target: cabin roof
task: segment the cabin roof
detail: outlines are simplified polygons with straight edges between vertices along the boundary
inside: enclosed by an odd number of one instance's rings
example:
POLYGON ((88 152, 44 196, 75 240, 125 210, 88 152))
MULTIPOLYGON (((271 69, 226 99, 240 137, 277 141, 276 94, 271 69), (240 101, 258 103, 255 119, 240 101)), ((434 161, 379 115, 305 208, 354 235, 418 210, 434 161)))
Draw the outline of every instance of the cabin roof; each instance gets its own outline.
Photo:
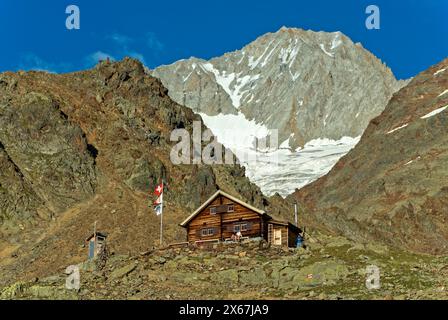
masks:
POLYGON ((277 225, 285 226, 289 228, 294 229, 297 231, 301 232, 301 229, 297 226, 289 222, 285 221, 278 220, 274 219, 270 219, 272 220, 268 220, 267 222, 272 224, 277 225))
MULTIPOLYGON (((108 234, 106 233, 101 232, 97 232, 96 231, 96 235, 100 237, 107 238, 108 234)), ((92 233, 86 238, 86 242, 87 241, 91 240, 94 236, 95 234, 93 233, 92 233)))
POLYGON ((179 225, 183 227, 184 227, 204 209, 214 200, 220 195, 224 196, 241 205, 261 215, 266 215, 265 211, 254 207, 247 203, 221 190, 219 190, 215 193, 197 209, 187 218, 179 225))

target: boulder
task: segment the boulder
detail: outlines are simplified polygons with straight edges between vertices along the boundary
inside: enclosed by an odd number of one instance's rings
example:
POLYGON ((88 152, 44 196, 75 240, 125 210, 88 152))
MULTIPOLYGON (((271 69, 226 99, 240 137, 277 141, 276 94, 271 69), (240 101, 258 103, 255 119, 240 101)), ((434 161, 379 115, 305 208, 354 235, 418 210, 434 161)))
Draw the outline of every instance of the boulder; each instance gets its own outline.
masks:
POLYGON ((135 270, 137 266, 136 267, 135 263, 131 263, 133 264, 130 264, 121 268, 115 270, 111 273, 109 278, 115 280, 119 279, 125 276, 126 276, 135 270))

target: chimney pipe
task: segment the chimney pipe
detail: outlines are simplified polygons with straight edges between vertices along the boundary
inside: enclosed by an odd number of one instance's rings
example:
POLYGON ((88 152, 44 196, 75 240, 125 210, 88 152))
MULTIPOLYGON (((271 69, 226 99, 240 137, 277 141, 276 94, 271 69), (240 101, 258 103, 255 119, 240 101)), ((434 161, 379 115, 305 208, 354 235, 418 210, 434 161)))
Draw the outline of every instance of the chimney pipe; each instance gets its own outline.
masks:
POLYGON ((298 226, 298 213, 297 206, 297 202, 295 202, 294 205, 294 217, 295 225, 298 226))

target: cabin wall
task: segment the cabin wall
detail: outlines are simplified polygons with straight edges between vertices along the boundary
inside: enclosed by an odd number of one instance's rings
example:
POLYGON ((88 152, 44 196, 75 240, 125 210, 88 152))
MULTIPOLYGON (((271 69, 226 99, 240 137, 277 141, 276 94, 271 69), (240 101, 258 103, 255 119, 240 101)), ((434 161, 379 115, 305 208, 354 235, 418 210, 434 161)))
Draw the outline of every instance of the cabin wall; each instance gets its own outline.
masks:
POLYGON ((262 236, 262 231, 263 227, 262 222, 262 217, 257 213, 221 195, 220 195, 194 218, 189 224, 187 228, 187 240, 191 242, 202 240, 209 240, 216 239, 223 240, 231 238, 232 234, 235 234, 234 228, 235 224, 246 224, 249 230, 241 231, 243 237, 258 237, 262 236), (230 204, 234 204, 234 212, 230 212, 211 214, 210 212, 210 208, 230 204), (213 235, 206 236, 202 235, 202 229, 207 229, 212 227, 214 230, 213 235))
MULTIPOLYGON (((234 226, 236 225, 247 224, 247 230, 241 232, 243 237, 260 237, 262 228, 262 221, 261 216, 257 213, 239 204, 234 203, 234 212, 228 212, 222 214, 222 236, 224 240, 230 238, 231 238, 232 234, 235 234, 234 226)), ((230 199, 224 198, 224 204, 233 203, 230 199)))
POLYGON ((282 238, 282 246, 283 246, 287 247, 288 245, 288 227, 286 226, 281 226, 282 238))
POLYGON ((218 239, 221 237, 221 218, 219 214, 211 215, 210 212, 210 207, 215 206, 220 204, 220 196, 204 209, 189 223, 188 227, 187 240, 192 241, 218 239), (201 230, 205 228, 215 228, 215 234, 208 236, 202 236, 201 230))
POLYGON ((289 231, 287 227, 283 229, 283 233, 285 236, 284 240, 282 241, 282 245, 286 247, 290 246, 289 245, 289 231))

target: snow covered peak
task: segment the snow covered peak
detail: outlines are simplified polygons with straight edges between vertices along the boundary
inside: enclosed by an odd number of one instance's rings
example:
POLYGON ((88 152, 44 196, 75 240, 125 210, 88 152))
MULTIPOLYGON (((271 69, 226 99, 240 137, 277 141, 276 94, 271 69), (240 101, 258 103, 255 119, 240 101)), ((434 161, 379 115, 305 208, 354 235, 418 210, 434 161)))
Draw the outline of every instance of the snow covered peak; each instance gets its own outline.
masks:
POLYGON ((249 120, 253 120, 271 129, 279 129, 281 142, 288 139, 292 150, 314 139, 323 138, 337 140, 345 136, 355 137, 361 135, 370 119, 380 113, 390 97, 397 90, 397 83, 391 71, 380 61, 362 47, 356 45, 341 32, 318 32, 293 28, 282 27, 278 32, 264 34, 240 49, 206 61, 197 58, 184 60, 169 66, 163 66, 154 70, 153 75, 161 79, 174 100, 199 112, 212 116, 220 114, 242 114, 249 120))

